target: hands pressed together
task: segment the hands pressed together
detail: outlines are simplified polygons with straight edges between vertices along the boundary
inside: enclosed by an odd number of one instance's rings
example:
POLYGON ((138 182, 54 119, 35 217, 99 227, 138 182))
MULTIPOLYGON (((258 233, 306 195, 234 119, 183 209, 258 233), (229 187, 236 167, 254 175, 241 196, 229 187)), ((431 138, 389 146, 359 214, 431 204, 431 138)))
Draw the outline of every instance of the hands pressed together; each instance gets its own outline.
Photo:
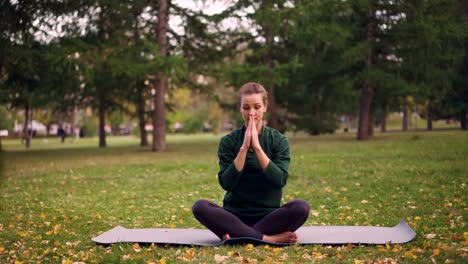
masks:
POLYGON ((251 148, 255 151, 261 149, 261 146, 259 141, 257 128, 255 122, 255 117, 252 115, 250 115, 249 120, 248 126, 247 126, 244 137, 244 141, 242 147, 243 148, 247 149, 251 148))
POLYGON ((249 122, 245 132, 243 144, 234 162, 237 171, 241 171, 244 168, 247 152, 250 148, 253 150, 257 158, 259 165, 265 171, 270 161, 269 157, 265 153, 262 148, 259 141, 258 131, 255 122, 255 118, 252 114, 249 117, 249 122))

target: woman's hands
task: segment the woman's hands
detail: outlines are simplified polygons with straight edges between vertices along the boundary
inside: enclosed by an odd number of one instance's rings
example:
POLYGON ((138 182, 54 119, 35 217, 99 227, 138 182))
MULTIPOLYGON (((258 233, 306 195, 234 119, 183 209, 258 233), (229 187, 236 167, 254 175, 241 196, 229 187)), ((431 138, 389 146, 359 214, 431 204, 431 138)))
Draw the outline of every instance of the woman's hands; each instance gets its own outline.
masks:
POLYGON ((249 121, 249 125, 251 128, 250 136, 251 138, 251 143, 250 143, 253 150, 256 151, 260 149, 261 149, 261 144, 260 146, 258 134, 257 127, 255 123, 254 118, 255 117, 251 116, 249 121))
POLYGON ((249 118, 249 122, 245 132, 242 148, 247 149, 251 148, 255 151, 261 149, 261 146, 259 142, 257 128, 255 123, 255 119, 253 115, 252 114, 249 118))
POLYGON ((236 169, 240 172, 243 168, 245 164, 246 155, 249 148, 252 148, 255 153, 260 166, 264 171, 268 165, 270 161, 268 157, 264 152, 259 142, 259 138, 254 116, 251 115, 249 118, 249 122, 244 135, 244 140, 239 152, 234 162, 236 169))
POLYGON ((251 146, 252 135, 251 131, 251 127, 253 122, 253 118, 251 116, 249 119, 249 123, 247 127, 244 135, 244 139, 243 144, 241 148, 245 150, 248 150, 251 146))

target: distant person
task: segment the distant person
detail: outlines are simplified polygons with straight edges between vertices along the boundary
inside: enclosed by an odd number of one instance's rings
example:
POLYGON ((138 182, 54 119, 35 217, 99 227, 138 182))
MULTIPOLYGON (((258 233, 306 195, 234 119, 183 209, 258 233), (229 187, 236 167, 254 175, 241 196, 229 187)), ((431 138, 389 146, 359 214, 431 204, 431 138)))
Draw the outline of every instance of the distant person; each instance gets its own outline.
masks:
POLYGON ((275 243, 294 243, 299 240, 295 232, 305 222, 309 214, 309 206, 307 202, 299 199, 291 201, 281 206, 282 190, 287 181, 290 158, 290 148, 287 138, 278 131, 263 124, 263 117, 267 109, 267 92, 261 84, 250 82, 242 86, 238 94, 241 115, 244 121, 244 126, 223 137, 220 141, 218 153, 220 170, 218 174, 218 179, 221 186, 226 192, 223 202, 223 208, 207 200, 198 200, 193 206, 192 210, 196 219, 223 240, 238 237, 248 237, 275 243))
POLYGON ((83 127, 82 126, 79 130, 79 138, 84 138, 85 136, 85 131, 83 127))
POLYGON ((63 129, 62 125, 60 125, 57 131, 57 135, 61 138, 61 143, 64 143, 65 141, 66 136, 67 138, 67 134, 66 131, 63 129))

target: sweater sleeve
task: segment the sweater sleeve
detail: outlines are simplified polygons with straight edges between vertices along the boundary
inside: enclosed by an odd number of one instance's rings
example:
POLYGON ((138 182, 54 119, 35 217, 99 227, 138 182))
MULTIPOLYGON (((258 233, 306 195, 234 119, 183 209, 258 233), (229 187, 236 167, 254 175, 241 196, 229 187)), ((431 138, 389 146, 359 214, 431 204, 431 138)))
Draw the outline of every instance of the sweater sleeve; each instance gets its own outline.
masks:
POLYGON ((275 148, 273 155, 270 157, 270 161, 266 168, 264 172, 268 180, 276 187, 281 188, 285 186, 287 181, 288 176, 288 172, 290 160, 290 150, 289 143, 287 138, 283 136, 279 141, 275 148))
POLYGON ((219 164, 220 170, 218 174, 218 179, 221 186, 224 190, 229 191, 233 190, 237 185, 239 181, 241 173, 236 170, 234 163, 237 154, 234 150, 234 147, 230 139, 226 137, 223 137, 220 142, 218 152, 219 164))

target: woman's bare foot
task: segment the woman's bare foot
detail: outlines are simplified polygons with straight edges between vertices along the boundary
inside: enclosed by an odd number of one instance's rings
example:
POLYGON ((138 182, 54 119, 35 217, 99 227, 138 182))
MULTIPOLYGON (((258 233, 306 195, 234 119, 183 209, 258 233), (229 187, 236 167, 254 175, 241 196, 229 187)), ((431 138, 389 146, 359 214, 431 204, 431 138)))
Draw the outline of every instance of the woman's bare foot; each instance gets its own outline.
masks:
POLYGON ((230 235, 228 234, 224 234, 223 236, 223 240, 227 240, 230 239, 230 235))
POLYGON ((296 233, 288 231, 285 232, 273 235, 263 235, 263 236, 262 240, 273 243, 296 243, 298 240, 296 233))

